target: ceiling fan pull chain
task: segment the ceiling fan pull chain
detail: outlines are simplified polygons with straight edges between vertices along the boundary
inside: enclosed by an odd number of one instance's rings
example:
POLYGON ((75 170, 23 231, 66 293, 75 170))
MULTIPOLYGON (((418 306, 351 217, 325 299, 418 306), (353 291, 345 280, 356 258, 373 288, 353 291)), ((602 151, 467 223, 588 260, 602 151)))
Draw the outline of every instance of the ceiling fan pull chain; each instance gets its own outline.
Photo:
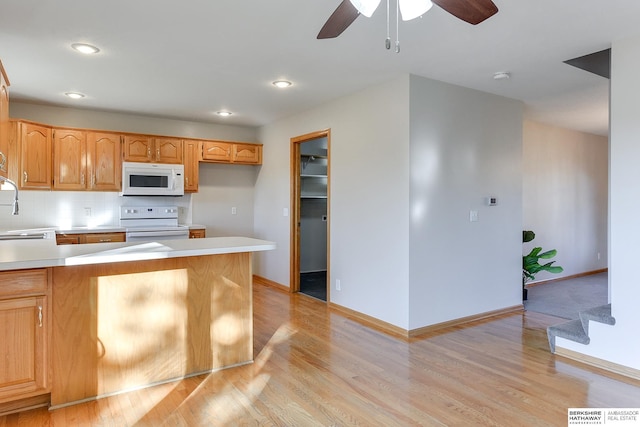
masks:
POLYGON ((386 29, 387 29, 385 42, 385 46, 387 50, 389 50, 391 46, 390 31, 390 27, 389 6, 389 1, 391 0, 387 0, 386 3, 386 29))
POLYGON ((400 0, 396 0, 396 37, 395 48, 395 52, 398 53, 400 52, 399 29, 399 13, 400 15, 399 8, 399 4, 400 0))

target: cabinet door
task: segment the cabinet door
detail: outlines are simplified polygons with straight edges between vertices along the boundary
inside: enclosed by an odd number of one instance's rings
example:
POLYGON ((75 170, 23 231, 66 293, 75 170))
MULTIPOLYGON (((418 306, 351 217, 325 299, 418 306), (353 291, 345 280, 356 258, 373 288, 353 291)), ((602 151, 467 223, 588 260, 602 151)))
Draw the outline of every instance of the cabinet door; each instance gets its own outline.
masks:
POLYGON ((153 138, 151 137, 136 135, 124 135, 124 143, 123 152, 125 161, 138 162, 152 162, 155 156, 153 148, 153 138))
POLYGON ((9 135, 9 94, 8 89, 9 83, 1 63, 0 64, 0 175, 1 175, 6 177, 8 172, 8 157, 9 135))
POLYGON ((52 157, 51 136, 51 128, 34 124, 22 122, 19 127, 20 131, 20 158, 19 160, 20 188, 25 189, 51 189, 51 161, 52 157))
POLYGON ((233 163, 258 164, 262 164, 261 152, 262 146, 257 144, 237 144, 233 143, 233 163))
POLYGON ((121 191, 121 136, 118 134, 99 132, 90 132, 87 136, 87 172, 89 176, 88 188, 95 191, 121 191))
POLYGON ((206 230, 204 229, 191 229, 189 232, 189 237, 190 239, 199 238, 205 238, 206 236, 206 230))
POLYGON ((216 141, 203 141, 202 155, 202 159, 206 161, 223 162, 231 162, 232 148, 232 144, 228 142, 216 141))
POLYGON ((184 146, 184 153, 183 157, 184 161, 184 171, 185 179, 184 188, 185 192, 197 192, 199 184, 199 160, 200 148, 201 146, 199 141, 186 140, 183 142, 184 146))
POLYGON ((47 301, 45 296, 19 298, 0 301, 0 361, 0 402, 17 399, 25 395, 35 395, 38 391, 45 392, 49 386, 48 382, 47 341, 48 320, 47 301))
POLYGON ((54 150, 53 157, 54 161, 53 172, 53 188, 56 190, 83 190, 87 188, 86 160, 86 135, 84 131, 63 129, 53 129, 53 146, 54 150))
POLYGON ((183 148, 182 146, 183 142, 181 139, 171 138, 155 138, 154 144, 155 150, 155 154, 154 161, 159 163, 182 164, 183 160, 183 148))

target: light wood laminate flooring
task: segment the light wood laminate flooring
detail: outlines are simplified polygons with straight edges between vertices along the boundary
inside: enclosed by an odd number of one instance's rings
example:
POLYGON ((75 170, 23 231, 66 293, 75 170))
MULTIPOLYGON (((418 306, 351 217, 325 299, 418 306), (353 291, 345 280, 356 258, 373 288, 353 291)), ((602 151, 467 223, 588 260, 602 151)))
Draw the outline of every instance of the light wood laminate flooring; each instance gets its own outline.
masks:
POLYGON ((531 312, 516 314, 475 322, 463 327, 453 327, 407 342, 362 325, 331 310, 325 303, 303 295, 290 295, 275 289, 255 284, 254 292, 255 363, 248 365, 136 391, 52 411, 43 408, 0 417, 0 426, 297 426, 566 426, 568 407, 640 407, 640 383, 549 354, 545 327, 558 322, 558 318, 531 312))

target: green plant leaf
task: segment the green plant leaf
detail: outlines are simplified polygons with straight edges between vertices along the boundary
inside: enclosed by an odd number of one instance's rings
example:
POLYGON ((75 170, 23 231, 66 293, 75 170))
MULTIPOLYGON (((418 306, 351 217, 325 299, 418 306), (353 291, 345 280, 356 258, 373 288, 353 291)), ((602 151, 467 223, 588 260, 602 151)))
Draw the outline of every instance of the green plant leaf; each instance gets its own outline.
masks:
POLYGON ((529 230, 524 230, 523 233, 523 243, 529 242, 533 240, 535 238, 535 234, 533 231, 529 230))
POLYGON ((549 259, 555 257, 557 253, 557 250, 553 249, 542 253, 538 255, 540 257, 538 258, 549 259))

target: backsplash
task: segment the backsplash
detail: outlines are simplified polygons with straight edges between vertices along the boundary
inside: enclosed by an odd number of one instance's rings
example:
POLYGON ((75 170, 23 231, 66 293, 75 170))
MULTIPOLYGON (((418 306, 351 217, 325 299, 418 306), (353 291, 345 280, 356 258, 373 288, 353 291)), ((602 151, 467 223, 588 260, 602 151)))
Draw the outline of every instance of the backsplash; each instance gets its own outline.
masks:
POLYGON ((60 227, 64 228, 79 227, 115 226, 119 225, 119 206, 179 206, 179 223, 188 224, 192 222, 191 195, 187 194, 181 197, 123 197, 114 192, 81 192, 59 191, 19 191, 19 215, 11 215, 11 206, 7 206, 13 201, 13 191, 0 191, 0 230, 9 230, 45 227, 60 227))

